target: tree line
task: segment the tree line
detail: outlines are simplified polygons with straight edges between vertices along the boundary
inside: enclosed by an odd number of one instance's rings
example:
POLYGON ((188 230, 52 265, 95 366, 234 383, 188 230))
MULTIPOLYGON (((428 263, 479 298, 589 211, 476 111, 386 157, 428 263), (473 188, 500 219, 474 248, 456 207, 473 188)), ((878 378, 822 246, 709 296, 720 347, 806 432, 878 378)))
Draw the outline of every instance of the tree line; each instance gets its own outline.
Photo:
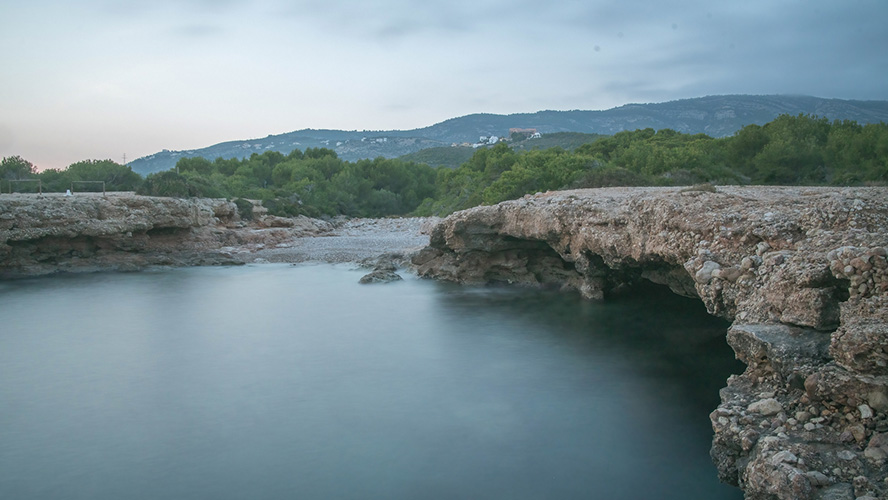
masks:
POLYGON ((180 159, 174 170, 149 175, 137 189, 137 193, 156 196, 194 196, 260 199, 271 213, 279 215, 340 215, 371 217, 409 214, 425 199, 433 196, 435 191, 436 171, 427 165, 392 159, 380 158, 350 162, 338 158, 335 152, 326 148, 308 148, 304 152, 297 149, 286 155, 273 151, 256 153, 245 159, 217 159, 213 161, 198 157, 180 159))
POLYGON ((764 125, 749 125, 729 137, 713 138, 703 134, 683 134, 670 129, 624 131, 581 146, 570 152, 555 148, 517 153, 504 144, 476 152, 470 160, 456 169, 438 171, 435 196, 424 202, 416 212, 423 215, 444 214, 482 204, 493 204, 535 192, 560 189, 623 186, 670 186, 699 184, 770 185, 888 185, 888 126, 884 123, 860 125, 852 121, 833 121, 808 115, 783 115, 764 125))
MULTIPOLYGON (((713 138, 703 134, 685 134, 668 129, 627 131, 604 137, 568 152, 558 147, 515 152, 506 142, 478 150, 458 168, 437 167, 398 159, 344 161, 328 148, 312 148, 287 154, 271 151, 241 159, 181 158, 172 170, 149 175, 145 180, 125 166, 109 160, 78 162, 63 170, 36 171, 33 165, 17 156, 0 160, 0 189, 19 179, 41 179, 44 191, 66 191, 73 181, 105 181, 107 190, 130 190, 153 196, 199 196, 261 200, 271 213, 281 215, 339 215, 376 217, 394 215, 444 215, 460 209, 512 199, 534 192, 571 188, 618 186, 672 186, 704 183, 754 185, 886 185, 888 181, 888 127, 885 123, 861 125, 852 121, 833 121, 808 115, 782 116, 764 125, 749 125, 726 138, 713 138)), ((34 188, 16 185, 16 190, 23 191, 34 188)))
MULTIPOLYGON (((18 156, 4 157, 0 162, 0 191, 33 192, 38 190, 37 185, 21 183, 17 181, 39 180, 44 192, 64 192, 80 182, 104 182, 106 191, 132 191, 143 182, 143 178, 128 167, 109 160, 85 160, 72 164, 65 169, 48 169, 38 172, 34 164, 18 156)), ((84 186, 84 190, 93 190, 93 187, 84 186)))

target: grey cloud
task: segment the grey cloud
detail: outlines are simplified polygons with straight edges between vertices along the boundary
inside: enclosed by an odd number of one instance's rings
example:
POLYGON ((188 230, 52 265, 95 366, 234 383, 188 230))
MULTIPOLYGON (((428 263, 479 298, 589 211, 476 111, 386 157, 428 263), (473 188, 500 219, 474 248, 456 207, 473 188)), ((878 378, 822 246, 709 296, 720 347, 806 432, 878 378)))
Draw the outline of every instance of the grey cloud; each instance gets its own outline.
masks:
POLYGON ((608 32, 638 35, 644 30, 657 26, 671 29, 673 25, 680 27, 684 26, 686 20, 705 15, 707 3, 698 1, 674 3, 652 0, 628 3, 619 1, 592 2, 568 6, 557 11, 552 15, 554 19, 577 28, 593 29, 608 32))
POLYGON ((420 31, 418 27, 409 22, 390 22, 381 25, 377 28, 375 34, 376 38, 384 40, 393 40, 405 38, 420 31))
MULTIPOLYGON (((770 4, 752 9, 711 9, 703 21, 681 22, 682 13, 677 13, 679 28, 673 41, 659 44, 649 39, 645 41, 646 47, 638 47, 640 65, 625 67, 629 80, 612 84, 609 90, 619 90, 646 95, 646 89, 655 89, 658 75, 662 81, 688 81, 686 96, 728 92, 755 93, 811 93, 844 97, 857 97, 848 94, 848 82, 876 69, 873 61, 882 61, 881 67, 888 67, 883 47, 888 46, 888 33, 880 24, 888 7, 868 2, 874 10, 848 9, 846 4, 813 3, 805 4, 770 4)), ((863 84, 876 92, 877 85, 863 84)))

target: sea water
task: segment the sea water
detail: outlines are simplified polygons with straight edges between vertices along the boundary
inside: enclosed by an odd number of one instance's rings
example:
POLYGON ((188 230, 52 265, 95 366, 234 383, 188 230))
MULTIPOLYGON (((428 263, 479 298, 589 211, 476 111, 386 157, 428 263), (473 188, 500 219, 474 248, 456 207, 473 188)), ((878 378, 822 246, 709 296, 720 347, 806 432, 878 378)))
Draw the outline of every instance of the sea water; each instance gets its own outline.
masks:
POLYGON ((740 490, 719 484, 708 454, 712 432, 708 418, 727 376, 742 370, 724 339, 726 323, 707 316, 700 302, 648 289, 598 304, 574 295, 516 288, 466 287, 412 278, 390 284, 358 285, 362 271, 343 265, 259 265, 227 268, 190 268, 126 274, 67 275, 0 283, 0 499, 574 499, 740 499, 740 490))

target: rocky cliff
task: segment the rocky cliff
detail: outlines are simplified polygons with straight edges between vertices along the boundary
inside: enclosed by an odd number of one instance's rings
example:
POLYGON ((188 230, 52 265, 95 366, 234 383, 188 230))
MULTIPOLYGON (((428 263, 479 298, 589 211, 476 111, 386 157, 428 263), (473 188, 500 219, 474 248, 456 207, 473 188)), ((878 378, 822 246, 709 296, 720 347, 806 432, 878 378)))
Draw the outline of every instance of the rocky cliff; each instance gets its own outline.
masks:
POLYGON ((306 218, 288 219, 260 216, 249 224, 241 220, 235 204, 223 199, 185 199, 148 197, 119 193, 106 196, 95 194, 80 194, 70 197, 57 194, 47 194, 42 196, 13 194, 0 195, 0 278, 40 275, 61 271, 134 270, 153 265, 195 265, 236 264, 245 262, 241 250, 245 248, 261 248, 292 239, 295 235, 316 234, 327 230, 320 221, 312 221, 306 218))
POLYGON ((645 279, 668 286, 676 293, 702 299, 710 313, 733 321, 726 339, 747 368, 742 375, 731 377, 721 392, 721 405, 710 415, 715 434, 711 453, 722 480, 743 488, 748 499, 847 499, 888 496, 888 372, 888 188, 777 188, 701 187, 688 189, 666 188, 621 188, 554 192, 455 213, 432 230, 430 245, 413 258, 419 275, 466 283, 510 283, 575 290, 591 299, 602 299, 645 279))

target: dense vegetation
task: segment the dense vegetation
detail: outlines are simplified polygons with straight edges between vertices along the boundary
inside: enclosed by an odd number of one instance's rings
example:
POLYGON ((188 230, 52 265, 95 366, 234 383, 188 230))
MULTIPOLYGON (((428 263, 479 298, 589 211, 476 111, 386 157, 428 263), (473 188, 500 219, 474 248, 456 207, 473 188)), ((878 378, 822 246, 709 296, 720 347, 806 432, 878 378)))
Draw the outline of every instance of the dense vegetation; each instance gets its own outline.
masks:
POLYGON ((425 164, 435 167, 455 168, 461 165, 470 159, 476 150, 469 147, 459 147, 444 146, 440 147, 427 148, 416 152, 407 154, 399 157, 402 160, 425 164))
POLYGON ((40 180, 43 192, 64 192, 69 189, 76 191, 102 191, 101 181, 105 183, 104 188, 108 191, 132 191, 142 183, 142 178, 128 167, 116 163, 110 160, 88 160, 77 162, 62 170, 56 169, 46 169, 38 174, 34 165, 18 156, 4 158, 0 163, 0 190, 7 192, 12 189, 18 192, 36 192, 38 188, 37 184, 17 182, 27 180, 40 180))
POLYGON ((701 134, 682 134, 669 129, 625 131, 580 146, 571 153, 558 148, 517 153, 504 144, 476 152, 472 159, 455 170, 439 170, 436 195, 417 210, 418 214, 443 214, 481 204, 492 204, 533 192, 569 188, 617 186, 660 186, 697 184, 852 185, 888 183, 888 125, 883 123, 862 125, 849 121, 834 122, 805 115, 794 117, 784 115, 763 126, 749 125, 730 137, 717 139, 701 134))
POLYGON ((572 151, 585 144, 591 143, 605 136, 600 134, 596 134, 573 132, 556 132, 554 133, 548 133, 537 138, 528 138, 512 144, 512 148, 519 151, 524 150, 547 149, 555 147, 559 147, 568 151, 572 151))
POLYGON ((295 150, 288 155, 273 151, 253 155, 243 160, 218 158, 213 162, 199 157, 180 159, 175 170, 151 174, 137 190, 137 193, 158 196, 197 196, 259 199, 273 213, 280 215, 343 215, 375 217, 389 215, 402 215, 412 212, 426 198, 434 196, 436 172, 430 166, 392 159, 359 160, 353 163, 340 160, 334 151, 324 148, 310 148, 305 151, 295 150))
MULTIPOLYGON (((17 156, 0 161, 0 187, 9 190, 11 180, 41 179, 44 191, 64 191, 77 181, 105 181, 107 190, 131 190, 155 196, 198 196, 259 199, 275 214, 374 216, 414 214, 439 215, 481 204, 491 204, 539 191, 585 187, 698 184, 881 185, 888 183, 888 127, 885 123, 860 125, 852 121, 830 121, 806 115, 792 116, 784 115, 762 126, 748 125, 730 137, 715 139, 703 134, 682 134, 669 129, 625 131, 589 142, 589 137, 577 137, 576 149, 555 148, 524 150, 505 143, 478 149, 457 168, 436 168, 403 159, 344 161, 331 150, 323 148, 296 149, 287 156, 273 150, 241 159, 180 158, 175 170, 152 174, 143 180, 128 168, 108 160, 79 162, 64 170, 47 170, 37 173, 33 165, 17 156)), ((35 191, 37 187, 13 182, 16 191, 35 191)))
MULTIPOLYGON (((591 134, 572 132, 555 132, 536 138, 527 138, 517 133, 509 145, 512 150, 521 151, 553 148, 557 147, 571 152, 582 145, 595 141, 604 136, 597 134, 591 134)), ((456 147, 447 146, 422 149, 414 153, 406 154, 398 158, 402 160, 425 164, 435 167, 441 166, 451 168, 456 168, 470 160, 476 150, 470 147, 456 147)))

